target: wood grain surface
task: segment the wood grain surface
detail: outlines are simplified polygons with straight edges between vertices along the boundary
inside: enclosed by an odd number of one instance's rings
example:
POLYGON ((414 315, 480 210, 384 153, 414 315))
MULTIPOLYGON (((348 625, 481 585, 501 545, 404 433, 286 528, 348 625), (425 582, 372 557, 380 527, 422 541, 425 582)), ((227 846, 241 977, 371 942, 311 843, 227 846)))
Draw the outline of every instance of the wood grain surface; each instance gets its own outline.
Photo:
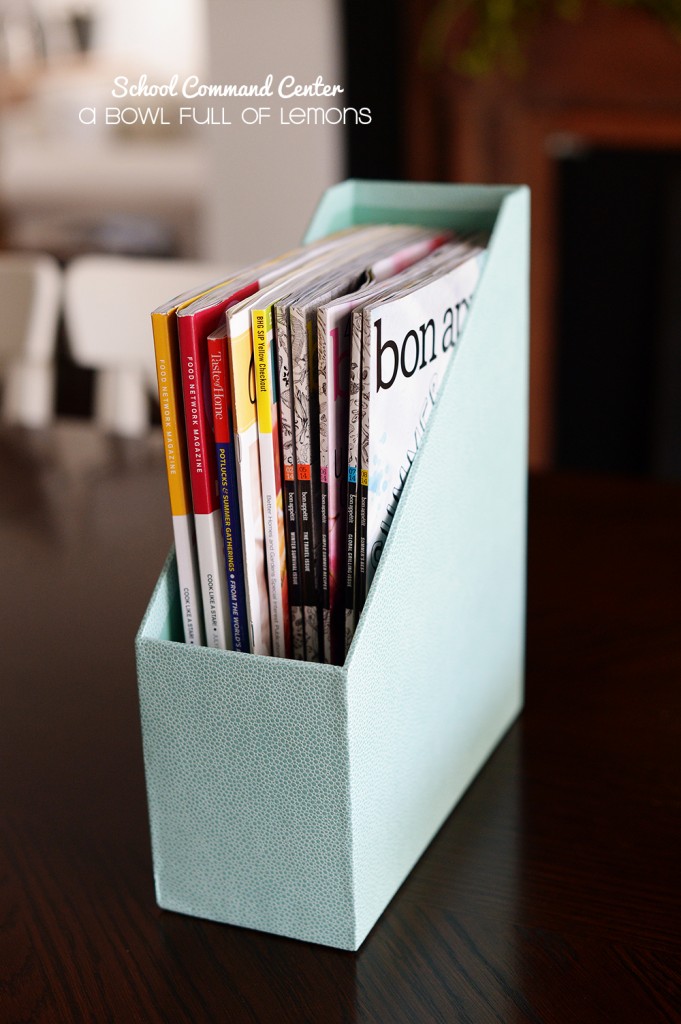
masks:
POLYGON ((38 435, 6 430, 0 436, 0 859, 0 1022, 65 1022, 357 1022, 675 1022, 680 1021, 681 829, 681 486, 637 481, 540 476, 530 481, 527 706, 356 955, 159 911, 154 902, 132 640, 171 538, 160 441, 117 445, 76 424, 38 435))

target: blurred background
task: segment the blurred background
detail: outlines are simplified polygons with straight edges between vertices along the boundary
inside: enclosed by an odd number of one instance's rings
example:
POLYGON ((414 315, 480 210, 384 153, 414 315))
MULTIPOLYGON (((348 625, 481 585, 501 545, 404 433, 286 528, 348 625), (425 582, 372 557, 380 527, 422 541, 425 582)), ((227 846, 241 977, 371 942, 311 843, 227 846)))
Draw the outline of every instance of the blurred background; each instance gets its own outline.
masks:
MULTIPOLYGON (((532 250, 531 464, 537 467, 681 478, 681 0, 507 0, 403 0, 390 4, 369 0, 118 0, 0 0, 0 245, 5 252, 50 253, 63 270, 85 253, 243 264, 298 243, 323 189, 347 176, 438 181, 527 182, 533 191, 532 250), (344 84, 343 97, 309 103, 371 108, 371 125, 127 124, 81 124, 79 110, 110 104, 156 106, 156 99, 111 100, 114 76, 161 82, 195 73, 204 82, 261 82, 269 74, 344 84)), ((62 322, 56 347, 56 415, 89 416, 93 373, 75 363, 62 322)))

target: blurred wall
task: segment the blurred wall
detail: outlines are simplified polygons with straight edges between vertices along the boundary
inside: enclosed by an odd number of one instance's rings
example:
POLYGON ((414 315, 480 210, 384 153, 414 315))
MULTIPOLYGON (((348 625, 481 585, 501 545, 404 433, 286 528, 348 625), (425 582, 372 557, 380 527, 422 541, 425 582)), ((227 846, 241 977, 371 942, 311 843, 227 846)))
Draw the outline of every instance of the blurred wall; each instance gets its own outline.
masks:
POLYGON ((34 6, 44 21, 55 25, 72 14, 84 13, 93 16, 92 46, 101 56, 115 61, 123 59, 127 66, 139 66, 150 73, 159 72, 197 72, 203 69, 205 53, 205 0, 33 0, 34 6))
POLYGON ((205 57, 205 0, 144 0, 95 0, 100 19, 94 41, 103 54, 115 56, 123 54, 151 71, 168 69, 182 73, 197 73, 203 69, 205 57))
MULTIPOLYGON (((207 150, 208 170, 202 251, 206 257, 241 262, 266 256, 299 243, 322 191, 343 177, 343 125, 284 125, 277 123, 279 103, 277 97, 252 102, 272 105, 272 120, 252 127, 235 120, 230 127, 204 128, 200 135, 207 150)), ((320 74, 327 83, 342 83, 342 38, 340 26, 340 4, 333 0, 232 0, 207 0, 209 47, 206 81, 236 83, 262 82, 270 72, 276 81, 284 75, 294 75, 299 83, 313 82, 320 74)), ((337 104, 338 99, 301 99, 301 105, 337 104)))

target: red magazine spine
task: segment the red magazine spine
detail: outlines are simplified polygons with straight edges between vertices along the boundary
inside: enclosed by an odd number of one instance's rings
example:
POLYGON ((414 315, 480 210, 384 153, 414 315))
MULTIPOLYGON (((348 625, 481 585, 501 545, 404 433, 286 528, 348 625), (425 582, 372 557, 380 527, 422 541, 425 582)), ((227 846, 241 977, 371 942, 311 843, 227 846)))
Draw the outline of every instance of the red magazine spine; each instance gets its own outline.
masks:
POLYGON ((196 317, 179 315, 178 328, 182 383, 185 412, 187 445, 193 506, 195 514, 209 514, 218 508, 217 475, 212 422, 210 385, 208 371, 208 355, 204 336, 196 317))

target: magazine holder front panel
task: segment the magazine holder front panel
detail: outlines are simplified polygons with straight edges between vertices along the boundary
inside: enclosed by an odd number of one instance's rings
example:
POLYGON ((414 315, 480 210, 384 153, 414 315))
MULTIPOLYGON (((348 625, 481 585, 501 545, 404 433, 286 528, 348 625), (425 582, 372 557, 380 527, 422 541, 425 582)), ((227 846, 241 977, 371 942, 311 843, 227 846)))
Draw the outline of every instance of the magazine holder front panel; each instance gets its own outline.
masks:
POLYGON ((138 675, 157 900, 161 907, 347 949, 356 949, 522 707, 525 578, 529 196, 525 188, 349 182, 328 191, 313 220, 307 240, 356 222, 405 221, 470 229, 493 229, 487 261, 466 324, 402 495, 346 664, 340 668, 186 646, 182 642, 173 556, 169 556, 137 638, 138 675))

